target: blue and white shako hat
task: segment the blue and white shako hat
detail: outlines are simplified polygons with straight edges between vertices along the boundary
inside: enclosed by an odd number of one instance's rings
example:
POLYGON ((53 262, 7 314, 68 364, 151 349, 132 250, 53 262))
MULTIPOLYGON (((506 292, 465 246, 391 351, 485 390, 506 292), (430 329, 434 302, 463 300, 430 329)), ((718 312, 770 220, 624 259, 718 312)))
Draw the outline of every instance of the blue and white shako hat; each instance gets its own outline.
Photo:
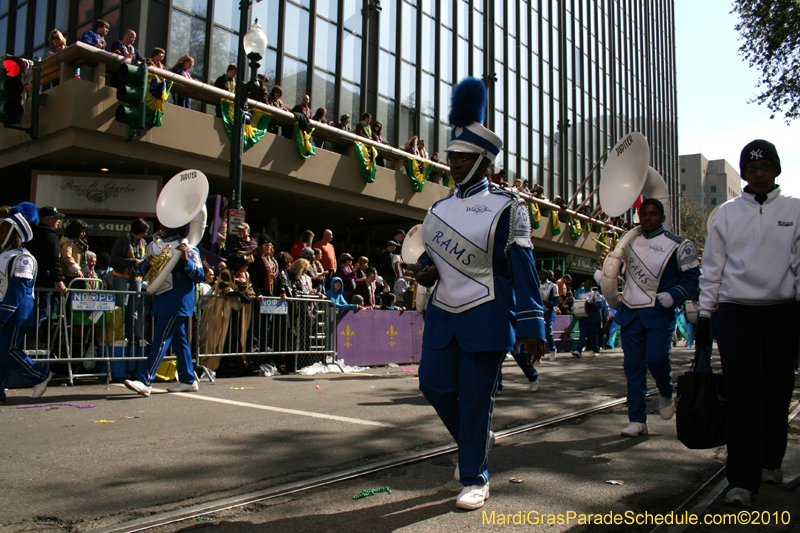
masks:
MULTIPOLYGON (((33 237, 32 227, 38 225, 39 221, 37 206, 30 202, 23 202, 10 209, 9 216, 4 220, 12 226, 12 231, 15 230, 21 235, 23 242, 29 242, 33 237)), ((3 245, 3 247, 8 242, 8 235, 3 245)), ((10 237, 11 231, 8 234, 10 237)))
POLYGON ((486 89, 482 81, 473 77, 469 77, 464 79, 454 87, 451 102, 449 121, 453 128, 450 142, 446 148, 446 152, 477 153, 487 157, 492 163, 503 146, 502 140, 493 132, 483 126, 487 99, 486 89))

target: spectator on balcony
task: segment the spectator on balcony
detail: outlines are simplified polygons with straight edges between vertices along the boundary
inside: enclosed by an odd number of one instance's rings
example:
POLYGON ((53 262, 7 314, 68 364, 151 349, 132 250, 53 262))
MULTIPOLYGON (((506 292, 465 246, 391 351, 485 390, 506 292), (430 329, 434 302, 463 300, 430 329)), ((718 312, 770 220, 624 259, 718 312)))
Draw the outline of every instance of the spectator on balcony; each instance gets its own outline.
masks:
POLYGON ((88 249, 88 245, 85 240, 88 226, 85 222, 79 219, 74 219, 66 226, 64 234, 59 243, 61 251, 61 267, 65 277, 65 282, 68 286, 73 279, 84 277, 81 268, 84 261, 84 256, 88 249))
POLYGON ((497 185, 503 187, 507 186, 507 180, 506 182, 507 172, 505 169, 501 169, 498 173, 492 174, 491 181, 497 185))
POLYGON ((421 158, 426 159, 428 159, 428 154, 426 148, 426 144, 424 140, 420 139, 417 146, 418 150, 418 154, 421 158))
MULTIPOLYGON (((235 92, 236 86, 237 65, 233 63, 229 64, 225 73, 221 75, 215 80, 214 85, 217 88, 233 93, 235 92)), ((221 105, 216 105, 216 115, 218 118, 222 118, 222 112, 221 105)))
POLYGON ((294 243, 289 252, 293 260, 296 260, 300 255, 303 249, 307 247, 311 247, 314 239, 314 233, 310 230, 305 230, 301 235, 298 241, 294 243))
POLYGON ((418 135, 414 134, 407 141, 404 146, 404 150, 409 153, 416 156, 420 157, 419 144, 419 139, 418 135))
MULTIPOLYGON (((179 58, 172 70, 172 72, 187 78, 192 79, 192 77, 189 71, 194 65, 194 60, 192 56, 186 55, 179 58)), ((173 100, 174 104, 178 106, 191 109, 191 98, 179 94, 175 92, 172 92, 173 100)))
POLYGON ((46 57, 49 57, 54 54, 66 48, 66 40, 62 33, 58 29, 54 29, 50 31, 48 43, 49 46, 45 48, 46 52, 46 57))
MULTIPOLYGON (((334 127, 343 131, 347 132, 351 132, 350 123, 350 117, 347 113, 340 116, 340 121, 334 125, 334 127)), ((342 155, 347 155, 349 142, 346 144, 336 144, 336 152, 342 155)))
POLYGON ((304 94, 302 98, 300 103, 294 106, 291 111, 294 113, 300 113, 305 115, 310 120, 312 115, 310 103, 310 98, 308 94, 304 94))
POLYGON ((520 185, 519 188, 519 192, 521 193, 530 195, 531 193, 530 189, 528 187, 527 182, 526 180, 522 180, 520 185))
MULTIPOLYGON (((286 107, 282 101, 283 91, 281 86, 275 84, 270 91, 267 97, 267 104, 269 105, 285 111, 286 107)), ((278 136, 280 129, 279 125, 272 121, 269 126, 267 131, 278 136)))
POLYGON ((157 47, 152 50, 151 58, 147 60, 147 65, 150 67, 154 67, 164 69, 163 63, 165 56, 165 49, 157 47))
POLYGON ((137 36, 135 31, 131 29, 127 29, 124 34, 122 39, 113 43, 110 50, 113 53, 119 54, 132 61, 137 61, 141 59, 141 56, 138 51, 134 46, 135 41, 137 36))
POLYGON ((268 104, 268 95, 269 91, 267 89, 268 78, 262 74, 258 74, 256 82, 250 89, 248 93, 248 98, 264 104, 268 104))
POLYGON ((101 20, 97 20, 93 25, 92 29, 85 31, 81 37, 80 42, 105 50, 106 46, 105 38, 110 29, 110 25, 108 22, 101 20))
POLYGON ((361 115, 361 121, 356 125, 355 130, 355 134, 368 139, 372 139, 372 129, 370 124, 372 117, 371 113, 366 112, 361 115))
POLYGON ((322 252, 321 262, 324 268, 328 271, 335 272, 337 268, 336 255, 335 249, 332 243, 333 235, 330 229, 324 230, 322 239, 314 244, 314 248, 319 248, 322 252))
POLYGON ((339 256, 338 263, 338 267, 334 276, 340 278, 343 282, 343 289, 345 297, 348 298, 354 289, 355 289, 356 277, 353 267, 353 257, 347 253, 343 253, 339 256))
MULTIPOLYGON (((377 121, 372 128, 372 133, 371 137, 373 141, 382 144, 387 144, 383 139, 382 135, 382 131, 383 125, 380 121, 377 121)), ((385 167, 385 160, 379 155, 376 159, 376 163, 380 166, 385 167)))
MULTIPOLYGON (((325 117, 327 113, 327 109, 324 107, 319 107, 316 111, 312 117, 311 120, 327 125, 325 121, 325 117)), ((312 137, 313 143, 316 148, 325 149, 325 142, 321 138, 317 137, 312 137)))

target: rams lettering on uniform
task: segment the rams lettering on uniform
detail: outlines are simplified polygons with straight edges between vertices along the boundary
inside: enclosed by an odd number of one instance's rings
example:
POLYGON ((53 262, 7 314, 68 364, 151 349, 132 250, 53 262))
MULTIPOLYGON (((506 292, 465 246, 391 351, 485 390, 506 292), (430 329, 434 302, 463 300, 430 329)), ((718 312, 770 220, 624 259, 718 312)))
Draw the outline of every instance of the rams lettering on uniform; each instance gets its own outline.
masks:
POLYGON ((440 241, 444 234, 442 231, 436 231, 430 242, 438 244, 440 248, 444 248, 449 253, 455 255, 461 262, 464 266, 469 266, 472 260, 476 256, 473 254, 467 254, 466 259, 461 258, 466 250, 463 246, 460 250, 458 241, 453 242, 453 239, 448 239, 444 241, 440 241))

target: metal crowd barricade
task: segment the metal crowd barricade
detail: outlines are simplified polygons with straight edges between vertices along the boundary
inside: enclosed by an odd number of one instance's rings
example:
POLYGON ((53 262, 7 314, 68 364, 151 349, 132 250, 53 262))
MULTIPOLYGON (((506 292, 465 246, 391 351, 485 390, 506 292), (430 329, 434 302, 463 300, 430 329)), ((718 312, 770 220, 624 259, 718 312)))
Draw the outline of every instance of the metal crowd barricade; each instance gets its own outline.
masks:
POLYGON ((221 357, 248 357, 283 358, 288 369, 298 369, 319 362, 338 365, 336 346, 336 309, 330 300, 299 298, 266 298, 245 303, 235 296, 219 295, 208 295, 203 298, 197 324, 195 352, 200 365, 216 368, 221 357))

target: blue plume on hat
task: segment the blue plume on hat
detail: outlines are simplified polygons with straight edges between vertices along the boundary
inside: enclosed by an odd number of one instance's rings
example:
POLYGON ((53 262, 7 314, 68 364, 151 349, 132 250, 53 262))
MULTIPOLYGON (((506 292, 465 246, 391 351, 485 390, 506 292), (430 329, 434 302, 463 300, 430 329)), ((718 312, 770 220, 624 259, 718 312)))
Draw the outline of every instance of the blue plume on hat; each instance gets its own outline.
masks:
POLYGON ((28 221, 31 226, 36 226, 39 222, 38 209, 32 202, 23 202, 9 209, 9 215, 13 215, 19 213, 28 221))
POLYGON ((476 123, 482 124, 484 120, 487 101, 487 95, 486 88, 482 81, 473 77, 469 77, 464 79, 454 87, 451 102, 449 117, 450 124, 455 127, 465 127, 471 124, 476 123))

